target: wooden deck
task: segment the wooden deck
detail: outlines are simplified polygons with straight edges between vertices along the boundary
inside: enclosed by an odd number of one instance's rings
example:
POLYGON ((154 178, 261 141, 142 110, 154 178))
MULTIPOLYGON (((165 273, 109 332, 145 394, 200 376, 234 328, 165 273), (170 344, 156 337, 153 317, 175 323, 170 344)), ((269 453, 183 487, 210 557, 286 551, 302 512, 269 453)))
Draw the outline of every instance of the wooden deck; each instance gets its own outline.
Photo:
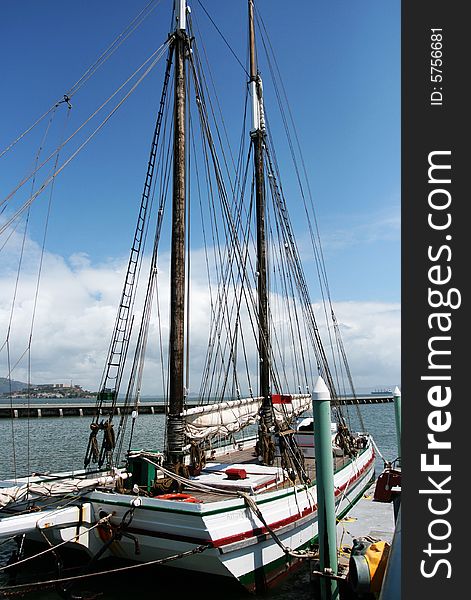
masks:
MULTIPOLYGON (((243 465, 248 473, 249 477, 246 481, 250 480, 250 474, 249 469, 250 465, 257 465, 258 468, 263 468, 256 455, 254 448, 250 449, 236 450, 218 457, 208 464, 206 469, 203 469, 202 476, 211 472, 211 465, 215 463, 223 465, 243 465)), ((237 496, 237 487, 232 490, 227 489, 222 493, 203 492, 195 491, 189 487, 184 489, 184 492, 189 494, 204 503, 221 501, 225 497, 232 492, 234 496, 237 496)), ((273 482, 271 485, 263 486, 256 492, 261 493, 265 491, 273 491, 293 486, 292 483, 288 478, 280 478, 278 482, 273 482)), ((311 458, 305 458, 305 467, 311 481, 315 480, 316 471, 315 468, 315 459, 311 458)), ((350 459, 344 457, 335 457, 334 466, 334 470, 341 467, 350 459)), ((224 466, 219 472, 222 481, 228 481, 228 478, 224 476, 224 466)), ((271 468, 276 467, 281 470, 281 466, 279 456, 271 468)), ((270 470, 270 466, 266 469, 270 470)))
MULTIPOLYGON (((257 457, 254 449, 236 450, 230 453, 219 456, 215 460, 221 463, 228 464, 232 463, 255 464, 260 464, 257 457)), ((305 458, 305 465, 308 471, 308 473, 311 479, 315 479, 315 459, 311 458, 305 458)), ((343 457, 335 457, 335 463, 334 468, 336 469, 340 467, 348 461, 348 457, 341 456, 343 457)), ((278 458, 273 465, 281 467, 278 458)))

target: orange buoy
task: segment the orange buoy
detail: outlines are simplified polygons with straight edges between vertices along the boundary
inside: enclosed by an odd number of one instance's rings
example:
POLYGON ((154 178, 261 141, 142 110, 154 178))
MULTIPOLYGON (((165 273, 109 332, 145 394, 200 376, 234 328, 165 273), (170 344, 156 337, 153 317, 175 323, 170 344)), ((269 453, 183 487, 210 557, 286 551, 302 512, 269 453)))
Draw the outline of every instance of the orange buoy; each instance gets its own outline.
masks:
POLYGON ((159 499, 180 501, 192 503, 197 503, 201 502, 189 494, 179 493, 169 493, 171 494, 166 494, 158 496, 159 499))

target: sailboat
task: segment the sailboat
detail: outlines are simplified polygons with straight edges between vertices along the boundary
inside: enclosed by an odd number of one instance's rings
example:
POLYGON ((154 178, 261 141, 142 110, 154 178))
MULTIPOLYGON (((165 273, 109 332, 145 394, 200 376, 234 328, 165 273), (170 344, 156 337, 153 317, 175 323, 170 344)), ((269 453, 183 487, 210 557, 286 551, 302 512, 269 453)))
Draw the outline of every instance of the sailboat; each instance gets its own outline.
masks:
MULTIPOLYGON (((332 445, 337 518, 341 518, 363 494, 374 477, 374 452, 371 437, 365 432, 351 432, 337 400, 337 386, 321 337, 290 218, 269 127, 261 76, 257 64, 253 0, 248 0, 249 46, 248 99, 252 124, 245 135, 249 146, 245 158, 239 157, 234 179, 225 173, 226 167, 216 156, 220 135, 214 135, 211 110, 186 0, 174 0, 173 31, 165 42, 166 68, 132 248, 85 453, 83 469, 50 475, 33 475, 0 483, 0 535, 43 544, 46 531, 49 545, 78 549, 93 563, 112 556, 143 564, 164 564, 168 567, 235 579, 252 592, 271 586, 293 569, 316 544, 318 529, 315 448, 304 453, 297 441, 312 434, 312 419, 300 416, 310 411, 313 394, 329 395, 333 403, 332 445), (138 426, 145 351, 152 332, 150 313, 159 289, 159 256, 167 195, 171 198, 169 334, 162 378, 167 403, 165 441, 161 449, 133 447, 133 433, 138 426), (205 196, 211 207, 202 216, 203 237, 211 233, 212 264, 206 255, 208 278, 214 282, 208 297, 208 347, 204 360, 198 361, 202 381, 197 406, 188 407, 190 370, 190 314, 192 298, 190 270, 189 209, 205 179, 206 185, 198 200, 205 196), (142 270, 142 245, 147 234, 152 193, 157 181, 162 191, 158 205, 153 247, 139 326, 135 307, 137 283, 142 270), (195 177, 190 170, 204 154, 207 169, 195 177), (189 114, 188 99, 191 90, 195 96, 196 113, 189 114), (124 395, 126 408, 117 409, 119 394, 124 395), (203 150, 194 152, 195 139, 203 150), (275 279, 279 288, 269 288, 275 279)), ((335 343, 341 343, 340 331, 334 316, 335 343)), ((339 355, 346 360, 342 344, 339 355)))

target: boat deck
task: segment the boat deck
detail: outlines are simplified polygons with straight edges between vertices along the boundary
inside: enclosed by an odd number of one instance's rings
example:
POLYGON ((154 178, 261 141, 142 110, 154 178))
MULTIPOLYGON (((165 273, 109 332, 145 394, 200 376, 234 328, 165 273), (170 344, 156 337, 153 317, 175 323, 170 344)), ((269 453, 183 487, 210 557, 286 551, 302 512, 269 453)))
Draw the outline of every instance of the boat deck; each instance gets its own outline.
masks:
MULTIPOLYGON (((239 491, 244 491, 251 494, 266 491, 273 491, 291 486, 292 482, 284 476, 279 457, 276 458, 273 466, 267 466, 260 463, 253 447, 248 449, 236 450, 218 457, 212 462, 208 462, 204 470, 195 480, 199 482, 222 490, 223 494, 217 492, 203 491, 196 491, 190 487, 184 488, 184 493, 188 493, 199 501, 204 503, 220 501, 231 492, 237 497, 239 491), (246 479, 230 480, 225 471, 229 467, 246 471, 246 479)), ((315 480, 315 458, 305 458, 305 467, 311 480, 315 480)), ((342 456, 336 456, 334 463, 335 470, 342 467, 350 458, 342 456)))

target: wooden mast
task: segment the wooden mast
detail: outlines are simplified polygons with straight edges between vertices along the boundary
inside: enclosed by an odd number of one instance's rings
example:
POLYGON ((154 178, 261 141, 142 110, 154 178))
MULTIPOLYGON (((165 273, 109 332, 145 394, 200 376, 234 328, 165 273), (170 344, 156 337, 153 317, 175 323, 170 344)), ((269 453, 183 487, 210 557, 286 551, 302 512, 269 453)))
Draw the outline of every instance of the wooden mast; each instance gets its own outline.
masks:
POLYGON ((169 351, 169 412, 167 420, 167 463, 174 465, 183 462, 184 428, 182 413, 184 408, 184 342, 185 320, 185 229, 186 207, 186 133, 185 129, 186 119, 186 57, 187 45, 186 22, 186 0, 175 0, 176 27, 174 44, 175 66, 174 99, 174 137, 173 182, 172 230, 171 253, 171 285, 169 351))
MULTIPOLYGON (((273 411, 270 394, 270 347, 268 313, 267 271, 266 244, 266 230, 265 226, 266 212, 263 147, 265 135, 265 129, 263 115, 263 104, 261 79, 258 73, 256 60, 253 0, 248 0, 249 23, 250 59, 250 83, 252 98, 252 129, 250 133, 254 150, 255 189, 256 199, 257 243, 257 282, 259 326, 259 393, 262 397, 261 424, 259 435, 259 442, 262 435, 271 439, 269 431, 273 429, 273 411)), ((259 452, 265 462, 272 462, 261 449, 266 444, 260 443, 259 452)))

